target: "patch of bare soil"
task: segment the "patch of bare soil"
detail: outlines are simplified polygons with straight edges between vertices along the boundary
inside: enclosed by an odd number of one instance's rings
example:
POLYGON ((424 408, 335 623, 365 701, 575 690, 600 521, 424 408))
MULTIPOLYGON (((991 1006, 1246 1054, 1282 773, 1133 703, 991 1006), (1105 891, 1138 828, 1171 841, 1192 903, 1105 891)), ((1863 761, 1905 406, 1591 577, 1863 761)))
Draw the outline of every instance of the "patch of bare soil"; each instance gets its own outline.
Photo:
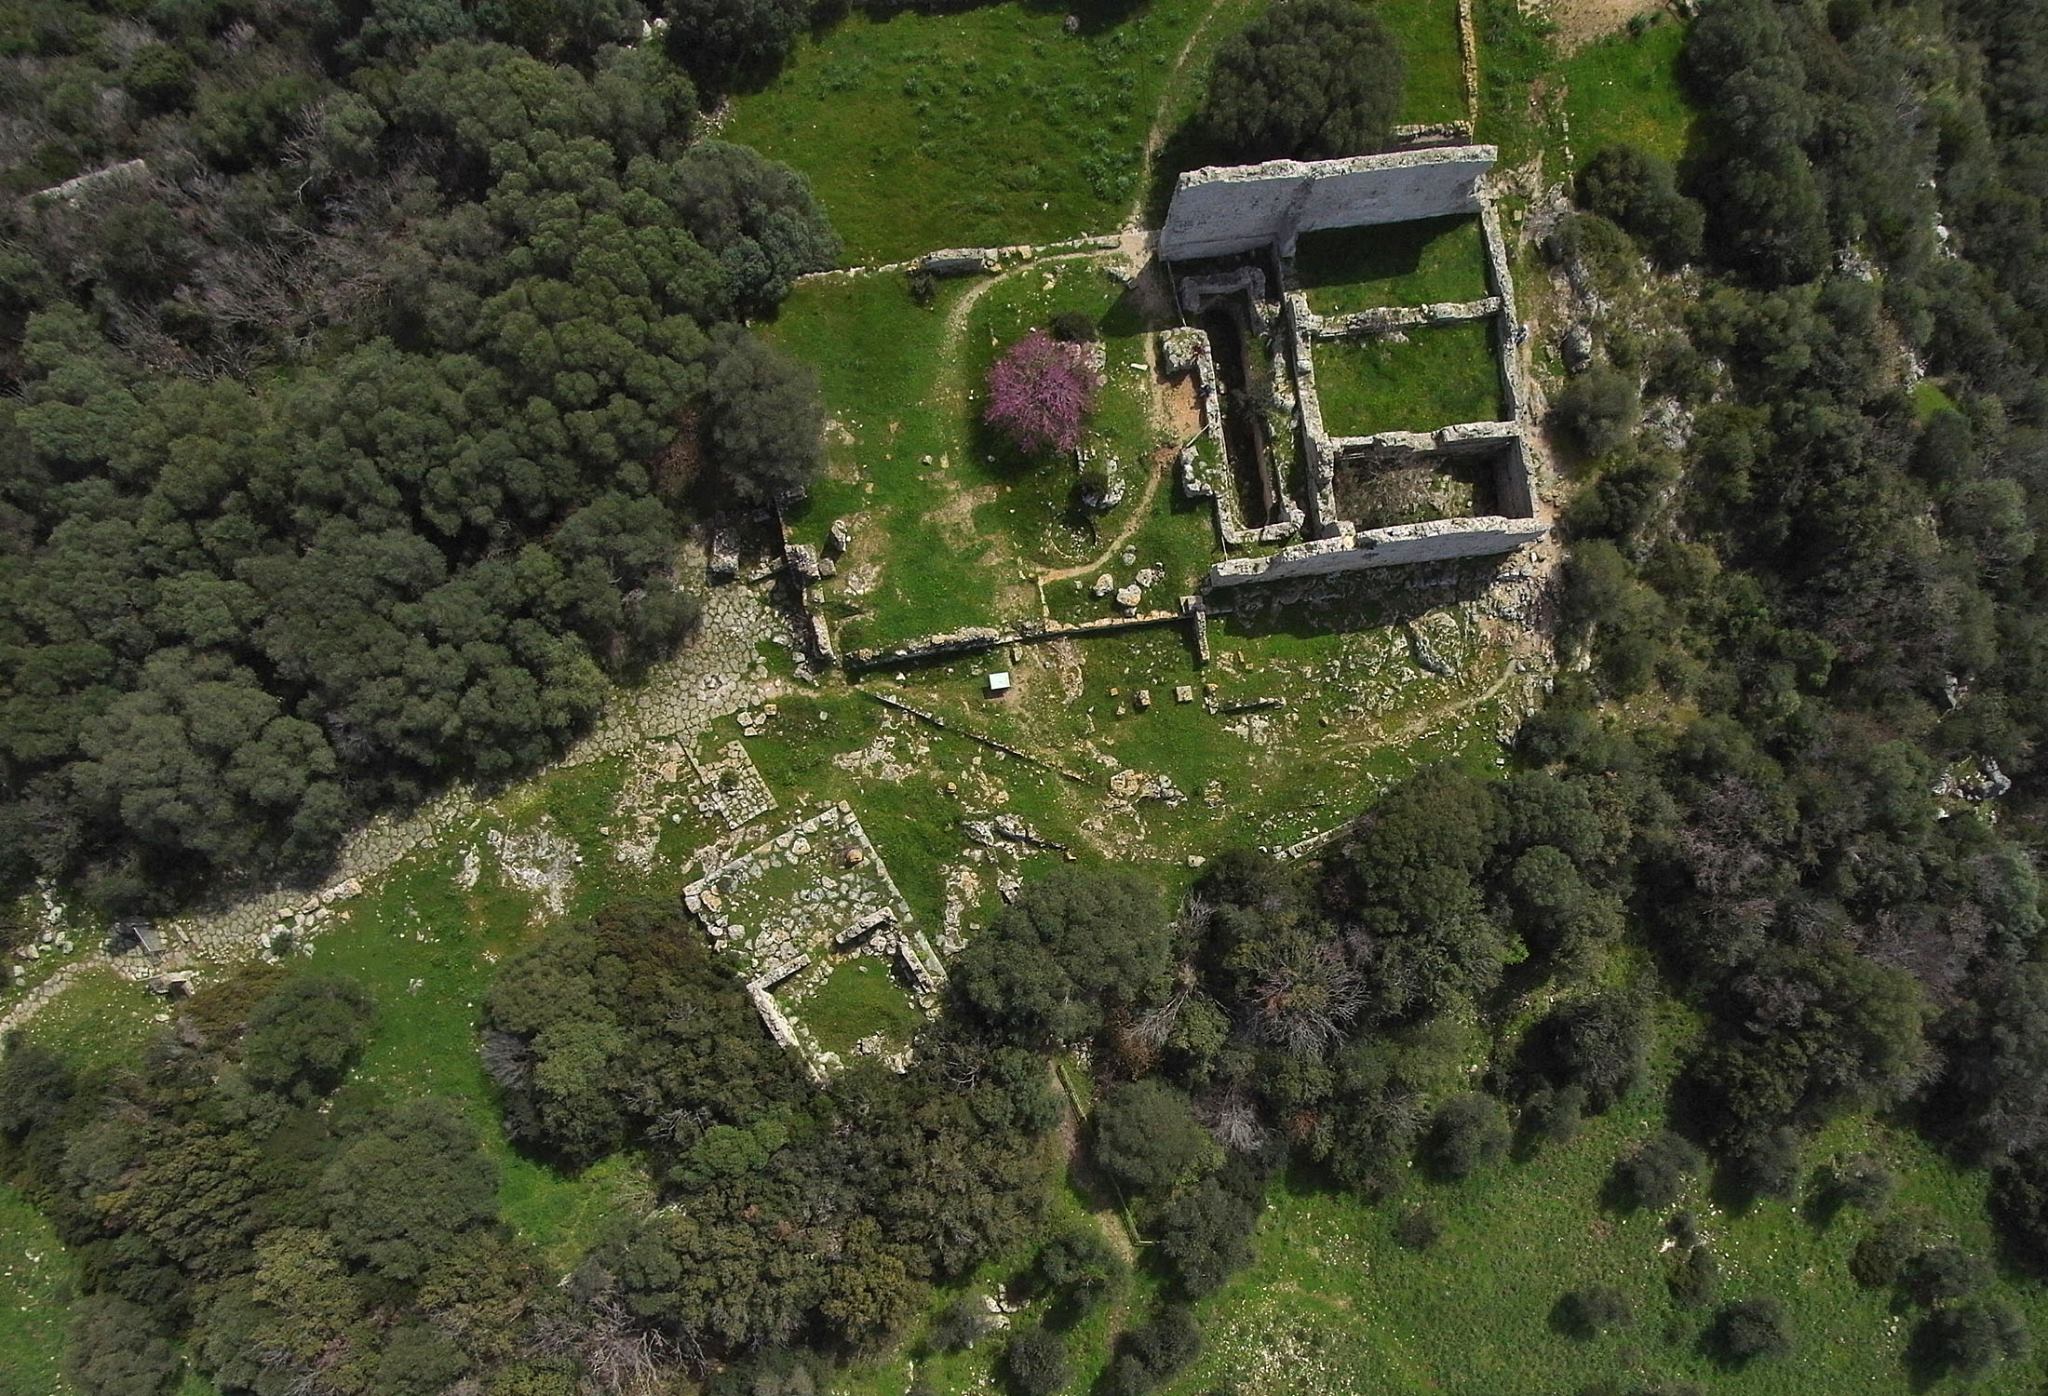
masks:
POLYGON ((1556 27, 1556 36, 1559 47, 1565 53, 1574 52, 1585 45, 1622 29, 1636 16, 1670 8, 1661 0, 1547 0, 1540 8, 1556 27))

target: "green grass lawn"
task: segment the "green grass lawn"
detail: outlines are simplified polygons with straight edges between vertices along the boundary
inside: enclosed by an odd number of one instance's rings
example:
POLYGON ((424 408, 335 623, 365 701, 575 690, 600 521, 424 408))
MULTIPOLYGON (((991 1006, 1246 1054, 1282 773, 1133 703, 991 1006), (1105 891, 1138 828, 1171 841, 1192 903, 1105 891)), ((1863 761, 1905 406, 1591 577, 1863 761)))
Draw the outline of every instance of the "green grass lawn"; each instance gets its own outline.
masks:
POLYGON ((1333 437, 1368 435, 1392 430, 1429 431, 1449 424, 1498 420, 1503 414, 1494 325, 1490 320, 1413 329, 1401 341, 1390 336, 1356 340, 1321 340, 1313 346, 1316 384, 1325 430, 1333 437))
POLYGON ((965 625, 1013 621, 1038 614, 1037 573, 1090 560, 1122 522, 1118 511, 1096 520, 1077 508, 1077 473, 1063 457, 1023 459, 982 425, 986 371, 1003 348, 1063 310, 1094 316, 1105 344, 1106 380, 1090 424, 1086 445, 1120 459, 1133 499, 1160 443, 1148 418, 1150 341, 1123 288, 1088 258, 1019 265, 993 282, 951 283, 930 311, 916 307, 898 276, 822 280, 799 287, 767 333, 781 346, 818 367, 831 420, 826 474, 790 522, 794 537, 821 544, 833 518, 850 517, 855 541, 826 592, 845 647, 900 641, 965 625), (976 296, 957 340, 949 343, 945 322, 969 293, 976 296))
MULTIPOLYGON (((851 264, 901 260, 935 248, 1040 242, 1116 229, 1138 193, 1145 136, 1167 93, 1175 59, 1213 0, 1149 0, 1146 4, 1082 7, 1081 13, 1112 16, 1065 34, 1067 7, 1019 2, 988 5, 945 16, 904 13, 877 20, 858 13, 800 45, 792 61, 766 91, 741 97, 721 134, 804 171, 846 243, 851 264)), ((1199 87, 1200 65, 1183 76, 1199 87)))
POLYGON ((1911 389, 1911 398, 1916 418, 1922 425, 1941 412, 1957 410, 1955 402, 1941 384, 1932 378, 1922 378, 1911 389))
MULTIPOLYGON (((948 15, 903 13, 879 20, 857 13, 800 46, 791 63, 764 91, 740 97, 721 133, 805 172, 845 241, 850 265, 902 260, 936 248, 1040 243, 1115 229, 1139 196, 1145 139, 1156 118, 1169 133, 1183 126, 1198 102, 1214 48, 1264 10, 1266 0, 1161 0, 1096 8, 1116 17, 1084 25, 1075 36, 1063 32, 1068 7, 1015 0, 948 15)), ((1401 44, 1409 71, 1402 120, 1419 123, 1448 122, 1465 116, 1454 0, 1378 0, 1375 9, 1401 44)), ((1213 159, 1185 135, 1167 143, 1147 205, 1156 212, 1175 172, 1213 159)))
POLYGON ((1406 64, 1406 88, 1401 120, 1408 123, 1441 123, 1466 119, 1465 100, 1458 33, 1456 0, 1374 0, 1370 7, 1399 42, 1406 64))
POLYGON ((1326 230, 1300 236, 1294 260, 1294 274, 1312 309, 1322 316, 1336 316, 1370 308, 1481 300, 1489 294, 1483 231, 1477 215, 1454 215, 1385 225, 1326 230))
POLYGON ((913 1005, 887 960, 872 954, 853 954, 838 959, 822 982, 790 1011, 808 1029, 822 1050, 848 1056, 858 1041, 878 1032, 891 1044, 904 1045, 925 1022, 924 1015, 913 1005))
POLYGON ((1549 22, 1538 15, 1526 13, 1517 0, 1474 0, 1474 24, 1478 47, 1480 106, 1475 134, 1478 140, 1499 147, 1499 168, 1513 169, 1555 139, 1555 115, 1546 99, 1555 79, 1556 57, 1549 22))
MULTIPOLYGON (((1198 1396, 1234 1379, 1245 1390, 1339 1396, 1423 1391, 1491 1396, 1503 1391, 1574 1393, 1689 1379, 1716 1396, 1818 1396, 1922 1392, 1902 1360, 1915 1313, 1898 1309, 1893 1295, 1858 1288, 1846 1262, 1869 1222, 1851 1211, 1828 1223, 1774 1201, 1740 1214, 1716 1208, 1698 1181, 1687 1199, 1720 1266, 1719 1300, 1769 1294, 1785 1303, 1794 1333, 1793 1353, 1731 1372, 1703 1355, 1697 1342, 1711 1312, 1677 1305, 1667 1290, 1666 1215, 1607 1211, 1597 1199, 1614 1160, 1659 1124, 1654 1099, 1645 1096, 1590 1124, 1575 1142, 1526 1162, 1509 1162, 1462 1184, 1412 1183, 1400 1198, 1375 1206, 1299 1179, 1276 1188, 1260 1231, 1256 1264, 1201 1307, 1206 1355, 1170 1392, 1198 1396), (1554 1330, 1550 1311, 1564 1291, 1597 1282, 1620 1288, 1635 1312, 1634 1324, 1608 1336, 1582 1341, 1554 1330), (1421 1203, 1443 1222, 1443 1237, 1427 1251, 1404 1250, 1391 1233, 1396 1218, 1421 1203)), ((1803 1159, 1812 1168, 1837 1155, 1869 1149, 1884 1155, 1901 1178, 1900 1206, 1980 1252, 1990 1250, 1981 1174, 1959 1172, 1911 1137, 1859 1117, 1828 1130, 1803 1159)), ((1932 1391, 2038 1392, 2039 1363, 2026 1360, 1969 1387, 1944 1379, 1932 1391)), ((2037 1333, 2048 1320, 2048 1290, 2006 1279, 1994 1291, 2022 1308, 2037 1333)))
POLYGON ((1696 114, 1681 85, 1677 69, 1686 31, 1685 25, 1662 13, 1639 37, 1623 31, 1586 46, 1565 60, 1562 69, 1573 154, 1580 165, 1607 144, 1632 143, 1677 162, 1694 136, 1696 114))
POLYGON ((13 1188, 0 1187, 0 1396, 44 1396, 67 1389, 57 1376, 63 1355, 67 1295, 74 1265, 46 1220, 13 1188))

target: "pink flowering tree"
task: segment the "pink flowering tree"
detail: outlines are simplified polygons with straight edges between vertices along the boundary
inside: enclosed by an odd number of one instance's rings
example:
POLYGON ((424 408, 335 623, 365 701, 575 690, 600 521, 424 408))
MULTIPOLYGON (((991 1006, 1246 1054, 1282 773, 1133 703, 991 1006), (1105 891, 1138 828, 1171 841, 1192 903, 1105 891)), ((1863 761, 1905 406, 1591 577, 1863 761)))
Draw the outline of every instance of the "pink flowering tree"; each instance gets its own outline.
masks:
POLYGON ((1052 450, 1069 451, 1078 448, 1101 381, 1084 357, 1083 347, 1055 340, 1042 330, 1035 330, 1005 350, 989 370, 986 422, 1004 433, 1023 454, 1035 456, 1052 450))

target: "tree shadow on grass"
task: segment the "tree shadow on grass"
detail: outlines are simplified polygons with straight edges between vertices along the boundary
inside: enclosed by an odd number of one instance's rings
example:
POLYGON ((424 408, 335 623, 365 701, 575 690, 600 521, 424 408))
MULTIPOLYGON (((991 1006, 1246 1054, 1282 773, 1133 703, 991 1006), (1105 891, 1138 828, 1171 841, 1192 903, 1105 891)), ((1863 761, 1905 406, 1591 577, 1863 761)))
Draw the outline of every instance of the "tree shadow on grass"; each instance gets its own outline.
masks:
POLYGON ((1179 176, 1184 172, 1212 165, 1236 163, 1228 150, 1214 139, 1197 118, 1191 116, 1180 123, 1162 142, 1154 157, 1149 184, 1143 192, 1143 223, 1148 227, 1162 227, 1179 176))
POLYGON ((1399 624, 1484 596, 1513 554, 1460 560, 1439 579, 1418 586, 1417 569, 1408 566, 1307 578, 1299 582, 1252 583, 1211 595, 1212 613, 1226 620, 1230 634, 1251 638, 1279 635, 1306 638, 1399 624))

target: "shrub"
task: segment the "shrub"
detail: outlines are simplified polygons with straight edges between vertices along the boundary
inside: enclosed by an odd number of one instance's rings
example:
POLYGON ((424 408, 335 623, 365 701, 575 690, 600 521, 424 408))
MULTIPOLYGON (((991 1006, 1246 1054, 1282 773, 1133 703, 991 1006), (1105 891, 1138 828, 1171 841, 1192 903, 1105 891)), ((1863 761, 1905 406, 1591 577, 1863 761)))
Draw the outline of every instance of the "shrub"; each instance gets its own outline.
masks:
POLYGON ((1923 1306, 1932 1307, 1945 1301, 1959 1299, 1981 1288, 1990 1279, 1990 1268, 1984 1260, 1951 1243, 1941 1243, 1922 1250, 1905 1262, 1899 1275, 1909 1296, 1923 1306))
POLYGON ((1622 993, 1604 992, 1573 999, 1553 1010, 1531 1031, 1528 1050, 1535 1068, 1555 1087, 1579 1087, 1585 1113, 1600 1115, 1636 1089, 1641 1082, 1650 1038, 1648 1015, 1640 998, 1622 993))
POLYGON ((1972 1302, 1936 1311, 1923 1320, 1913 1338, 1912 1355, 1918 1365, 1972 1381, 1985 1375, 2000 1362, 2024 1357, 2030 1343, 2026 1323, 2020 1314, 2003 1302, 1978 1303, 1972 1302))
POLYGON ((1728 1178, 1746 1201, 1769 1197, 1789 1201, 1797 1195, 1799 1176, 1797 1136, 1790 1129, 1773 1129, 1745 1142, 1727 1161, 1728 1178))
POLYGON ((1441 1237, 1443 1228, 1440 1218, 1428 1207, 1417 1206, 1408 1209, 1394 1222, 1393 1233, 1398 1243, 1411 1251, 1424 1251, 1434 1246, 1441 1237))
POLYGON ((1545 1148, 1567 1144, 1577 1136, 1583 1119, 1586 1092, 1575 1084, 1558 1089, 1543 1087, 1532 1093, 1523 1106, 1519 1122, 1521 1147, 1526 1154, 1545 1148))
POLYGON ((1192 1313, 1185 1305, 1170 1304, 1162 1308, 1151 1320, 1127 1332, 1119 1343, 1117 1353, 1107 1373, 1108 1396, 1144 1396, 1193 1361, 1200 1351, 1200 1332, 1192 1313))
POLYGON ((1186 1094, 1153 1078, 1116 1086, 1106 1095, 1096 1115, 1094 1156, 1097 1163, 1123 1187, 1141 1194, 1164 1193, 1216 1166, 1221 1161, 1220 1150, 1195 1116, 1186 1094))
POLYGON ((721 326, 716 354, 705 383, 702 422, 705 449, 731 493, 742 500, 763 504, 806 489, 822 461, 824 410, 817 377, 812 368, 741 328, 721 326))
POLYGON ((1897 1182, 1892 1172, 1875 1155, 1859 1154, 1832 1163, 1824 1198, 1832 1208, 1853 1208, 1873 1216, 1883 1211, 1896 1192, 1897 1182))
POLYGON ((365 1041, 373 1008, 368 994, 352 979, 308 972, 287 981, 255 1006, 242 1042, 243 1066, 248 1079, 259 1087, 300 1098, 323 1094, 337 1087, 365 1041))
POLYGON ((1227 1186, 1232 1166, 1222 1172, 1205 1178, 1196 1186, 1184 1189, 1162 1210, 1156 1229, 1156 1248, 1188 1297, 1200 1297, 1218 1289, 1234 1273, 1250 1263, 1253 1254, 1251 1238, 1264 1202, 1260 1190, 1227 1186))
POLYGON ((1033 331, 1006 350, 992 365, 987 378, 988 402, 984 415, 986 422, 1004 434, 1019 452, 1031 457, 1053 451, 1071 451, 1079 446, 1101 382, 1075 345, 1058 342, 1042 331, 1033 331))
POLYGON ((1853 1278, 1864 1288, 1884 1288, 1898 1281, 1918 1242, 1918 1228, 1903 1219, 1890 1217, 1879 1221, 1858 1243, 1851 1255, 1849 1266, 1853 1278))
POLYGON ((931 1346, 942 1351, 954 1352, 970 1348, 992 1329, 992 1320, 984 1304, 973 1296, 962 1296, 948 1303, 933 1322, 930 1334, 931 1346))
POLYGON ((1633 1320, 1632 1310, 1624 1295, 1612 1285, 1596 1284, 1566 1293, 1557 1304, 1555 1314, 1558 1325, 1563 1331, 1578 1337, 1591 1338, 1630 1324, 1633 1320))
POLYGON ((106 1295, 89 1295, 72 1308, 64 1367, 66 1379, 84 1396, 155 1396, 169 1390, 182 1365, 171 1345, 157 1330, 144 1310, 124 1300, 106 1295))
POLYGON ((130 58, 122 75, 122 86, 146 112, 159 113, 188 106, 196 87, 194 65, 182 50, 162 43, 148 43, 138 47, 130 58))
POLYGON ((1606 455, 1625 443, 1632 433, 1640 407, 1639 387, 1633 377, 1601 364, 1572 379, 1559 394, 1553 408, 1557 422, 1592 456, 1606 455))
POLYGON ((1700 205, 1678 191, 1672 165, 1659 156, 1629 145, 1613 145, 1596 152, 1578 177, 1578 203, 1624 228, 1658 261, 1668 267, 1683 264, 1700 256, 1705 217, 1700 205))
POLYGON ((1218 50, 1198 120, 1211 139, 1242 161, 1282 158, 1318 159, 1371 153, 1386 146, 1403 100, 1405 67, 1399 46, 1374 14, 1351 0, 1300 0, 1273 8, 1218 50))
POLYGON ((1988 1207, 2012 1253, 2037 1273, 2048 1273, 2048 1147, 2037 1146, 2017 1153, 1994 1168, 1988 1207))
POLYGON ((1005 1355, 1005 1369, 1010 1387, 1022 1396, 1049 1396, 1067 1386, 1071 1379, 1071 1370, 1064 1342, 1060 1336, 1042 1327, 1021 1332, 1011 1340, 1005 1355))
POLYGON ((1693 1245, 1686 1251, 1667 1277, 1667 1286, 1675 1302, 1684 1307, 1700 1308, 1711 1302, 1718 1291, 1719 1279, 1718 1260, 1708 1248, 1702 1245, 1693 1245))
POLYGON ((1058 312, 1051 317, 1050 327, 1053 338, 1059 342, 1073 344, 1085 344, 1099 342, 1101 335, 1099 326, 1095 318, 1084 311, 1068 310, 1058 312))
POLYGON ((1434 1114, 1424 1145, 1429 1164, 1447 1178, 1461 1179, 1498 1160, 1505 1154, 1511 1137, 1505 1110, 1492 1096, 1482 1093, 1469 1093, 1448 1099, 1434 1114))
POLYGON ((713 90, 760 83, 773 74, 788 55, 809 19, 808 0, 669 0, 667 42, 670 54, 704 86, 713 90))
POLYGON ((1730 1302, 1719 1311, 1709 1335, 1711 1347, 1724 1362, 1739 1366, 1758 1359, 1786 1355, 1792 1347, 1789 1325, 1781 1302, 1769 1296, 1730 1302))
POLYGON ((1037 1266, 1041 1281, 1051 1290, 1064 1292, 1082 1312, 1093 1308, 1105 1298, 1124 1274, 1125 1264, 1103 1236, 1099 1227, 1091 1223, 1071 1227, 1049 1241, 1039 1254, 1037 1266))
POLYGON ((1704 1159, 1699 1150, 1680 1136, 1666 1130, 1653 1137, 1617 1162, 1614 1172, 1615 1189, 1625 1203, 1641 1209, 1660 1209, 1672 1205, 1678 1198, 1687 1180, 1703 1166, 1704 1159))

